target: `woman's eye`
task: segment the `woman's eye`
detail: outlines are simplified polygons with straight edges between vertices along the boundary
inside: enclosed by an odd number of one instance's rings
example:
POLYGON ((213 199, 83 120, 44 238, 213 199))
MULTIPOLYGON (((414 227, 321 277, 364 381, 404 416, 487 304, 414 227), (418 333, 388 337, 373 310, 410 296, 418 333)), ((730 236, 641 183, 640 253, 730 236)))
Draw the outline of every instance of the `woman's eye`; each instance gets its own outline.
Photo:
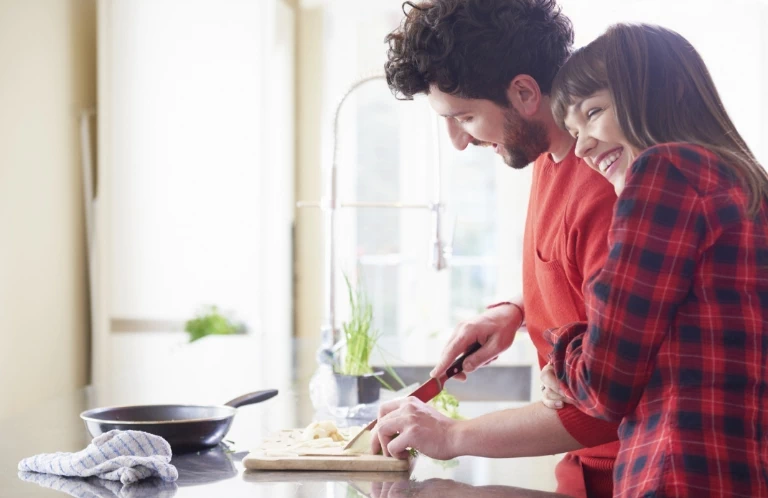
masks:
POLYGON ((464 117, 460 119, 459 118, 459 122, 463 124, 470 123, 473 119, 474 118, 470 116, 468 117, 464 117))
POLYGON ((601 111, 603 109, 597 108, 591 108, 587 113, 587 118, 590 119, 601 111))

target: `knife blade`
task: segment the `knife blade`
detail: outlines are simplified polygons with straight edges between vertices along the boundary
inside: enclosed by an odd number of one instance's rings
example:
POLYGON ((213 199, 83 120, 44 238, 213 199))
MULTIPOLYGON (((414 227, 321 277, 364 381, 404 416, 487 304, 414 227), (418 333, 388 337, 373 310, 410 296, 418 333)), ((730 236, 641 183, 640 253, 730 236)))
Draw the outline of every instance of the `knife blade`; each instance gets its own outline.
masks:
POLYGON ((431 378, 425 382, 409 395, 418 399, 426 403, 430 401, 442 391, 444 382, 447 381, 447 377, 444 373, 440 378, 431 378))
MULTIPOLYGON (((479 342, 475 342, 461 355, 454 361, 444 374, 437 378, 431 378, 418 387, 418 388, 408 395, 416 398, 426 403, 433 399, 443 390, 445 382, 459 373, 463 372, 463 364, 466 358, 480 349, 481 345, 479 342)), ((365 431, 371 431, 378 421, 375 418, 344 446, 344 450, 349 449, 365 431)))

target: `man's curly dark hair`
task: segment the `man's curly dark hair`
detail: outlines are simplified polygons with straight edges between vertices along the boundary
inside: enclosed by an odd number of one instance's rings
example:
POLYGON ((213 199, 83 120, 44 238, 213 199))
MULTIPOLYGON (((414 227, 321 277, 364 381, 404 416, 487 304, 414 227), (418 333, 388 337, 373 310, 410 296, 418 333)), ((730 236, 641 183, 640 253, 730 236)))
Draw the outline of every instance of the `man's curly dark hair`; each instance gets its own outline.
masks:
POLYGON ((419 93, 428 93, 431 84, 435 84, 443 92, 465 98, 488 99, 504 107, 508 105, 507 90, 509 83, 519 74, 526 74, 535 79, 543 93, 548 94, 557 71, 571 53, 574 35, 571 22, 561 11, 555 0, 427 0, 421 3, 408 1, 403 4, 404 19, 400 27, 385 37, 389 47, 385 69, 388 85, 397 98, 409 100, 419 93))

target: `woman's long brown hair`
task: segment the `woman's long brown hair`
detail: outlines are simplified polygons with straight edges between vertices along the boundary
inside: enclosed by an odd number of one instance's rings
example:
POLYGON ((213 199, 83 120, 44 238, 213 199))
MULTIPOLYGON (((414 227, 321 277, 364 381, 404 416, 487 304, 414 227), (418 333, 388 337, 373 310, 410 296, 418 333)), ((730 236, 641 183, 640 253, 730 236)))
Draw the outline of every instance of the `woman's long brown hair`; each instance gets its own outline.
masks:
POLYGON ((554 81, 551 96, 552 111, 557 122, 562 124, 568 108, 575 100, 585 98, 602 89, 607 89, 611 95, 619 124, 627 140, 641 151, 656 144, 671 142, 685 142, 701 146, 715 152, 742 181, 749 194, 749 214, 754 215, 768 196, 768 177, 729 118, 706 66, 699 54, 687 40, 676 32, 659 26, 644 24, 616 24, 587 46, 577 50, 560 70, 554 81))

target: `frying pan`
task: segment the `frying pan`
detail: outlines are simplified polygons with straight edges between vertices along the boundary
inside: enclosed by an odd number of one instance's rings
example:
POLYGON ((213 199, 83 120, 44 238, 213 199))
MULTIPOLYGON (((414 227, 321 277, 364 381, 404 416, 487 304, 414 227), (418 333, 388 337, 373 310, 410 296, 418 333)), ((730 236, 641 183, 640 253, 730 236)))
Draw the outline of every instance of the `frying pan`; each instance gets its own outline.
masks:
POLYGON ((238 407, 267 400, 278 394, 277 390, 271 389, 246 394, 219 406, 181 405, 145 405, 99 408, 85 411, 79 415, 84 421, 88 432, 95 437, 111 430, 138 430, 161 436, 170 444, 174 452, 192 451, 214 446, 221 442, 228 431, 238 407))

